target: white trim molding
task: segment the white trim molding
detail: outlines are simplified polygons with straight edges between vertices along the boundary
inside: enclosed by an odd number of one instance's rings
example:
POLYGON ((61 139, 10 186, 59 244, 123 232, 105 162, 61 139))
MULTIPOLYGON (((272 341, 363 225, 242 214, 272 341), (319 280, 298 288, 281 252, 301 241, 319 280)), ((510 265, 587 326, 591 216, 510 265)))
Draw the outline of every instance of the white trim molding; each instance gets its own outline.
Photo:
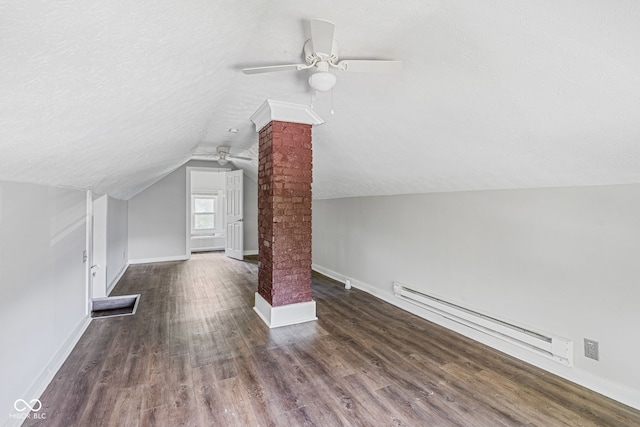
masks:
POLYGON ((269 328, 273 328, 302 323, 310 321, 317 320, 316 313, 316 301, 311 301, 280 306, 272 307, 257 291, 255 294, 255 303, 254 310, 269 328))
POLYGON ((112 281, 108 286, 106 294, 109 295, 113 290, 119 281, 123 276, 127 270, 130 264, 128 261, 122 268, 118 274, 112 281))
MULTIPOLYGON (((39 374, 26 392, 21 395, 25 396, 36 396, 40 398, 68 357, 90 324, 92 319, 89 315, 85 315, 80 321, 45 367, 39 374)), ((24 421, 24 419, 18 418, 13 418, 1 425, 8 426, 20 426, 24 421)), ((0 417, 0 424, 2 420, 0 417)))
POLYGON ((137 259, 129 260, 129 265, 141 264, 152 263, 162 262, 179 261, 185 261, 191 258, 189 256, 185 255, 176 256, 162 257, 153 258, 137 259))
POLYGON ((278 121, 316 125, 324 123, 324 120, 307 105, 267 99, 250 118, 255 125, 257 133, 271 121, 278 121))

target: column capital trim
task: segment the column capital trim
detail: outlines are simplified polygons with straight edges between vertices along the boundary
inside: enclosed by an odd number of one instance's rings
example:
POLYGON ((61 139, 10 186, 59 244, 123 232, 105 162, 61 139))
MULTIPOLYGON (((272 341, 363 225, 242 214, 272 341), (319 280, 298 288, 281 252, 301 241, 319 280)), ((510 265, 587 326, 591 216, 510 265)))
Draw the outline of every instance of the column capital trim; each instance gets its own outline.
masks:
POLYGON ((309 107, 305 105, 267 99, 251 117, 251 121, 255 124, 256 130, 258 132, 271 121, 279 121, 314 125, 318 125, 324 123, 323 119, 309 107))

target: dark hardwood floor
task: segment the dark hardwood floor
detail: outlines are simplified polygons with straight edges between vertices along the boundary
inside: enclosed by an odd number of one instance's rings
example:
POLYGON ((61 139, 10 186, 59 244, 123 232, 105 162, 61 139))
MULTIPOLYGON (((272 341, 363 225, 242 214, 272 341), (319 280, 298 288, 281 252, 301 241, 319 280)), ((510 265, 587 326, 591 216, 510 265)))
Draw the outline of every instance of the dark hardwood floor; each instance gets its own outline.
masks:
POLYGON ((46 420, 27 420, 24 425, 73 426, 489 426, 640 426, 640 412, 625 406, 444 329, 355 289, 349 290, 321 276, 314 276, 313 290, 319 321, 269 330, 252 310, 257 281, 256 263, 231 260, 218 253, 195 254, 190 261, 130 266, 113 294, 142 294, 136 315, 94 320, 41 398, 46 420))

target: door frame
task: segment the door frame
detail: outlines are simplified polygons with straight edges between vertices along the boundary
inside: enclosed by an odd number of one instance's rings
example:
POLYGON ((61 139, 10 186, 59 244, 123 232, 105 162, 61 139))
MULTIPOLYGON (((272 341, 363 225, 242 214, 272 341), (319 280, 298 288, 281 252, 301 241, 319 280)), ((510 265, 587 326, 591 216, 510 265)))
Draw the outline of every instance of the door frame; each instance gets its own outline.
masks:
POLYGON ((94 196, 92 210, 93 217, 92 228, 92 262, 90 266, 91 271, 92 289, 92 294, 93 298, 106 297, 108 289, 107 276, 107 267, 108 250, 107 246, 108 224, 108 207, 109 201, 107 195, 101 195, 96 197, 94 196))
POLYGON ((86 231, 85 250, 83 256, 83 261, 85 265, 86 295, 86 301, 85 314, 90 315, 92 310, 93 290, 93 283, 91 275, 91 266, 93 263, 93 192, 90 190, 86 190, 86 231))
POLYGON ((96 297, 106 296, 107 287, 106 278, 106 263, 107 255, 106 251, 108 203, 108 195, 98 196, 90 190, 86 190, 86 231, 85 250, 83 256, 83 261, 85 265, 86 295, 86 303, 85 314, 89 315, 93 308, 93 299, 96 297), (100 239, 97 243, 102 243, 102 251, 100 263, 97 267, 101 275, 102 285, 104 288, 104 292, 98 292, 97 296, 94 281, 94 262, 96 261, 96 239, 100 239), (96 213, 95 202, 100 199, 100 208, 98 221, 96 221, 96 213), (96 230, 96 222, 99 222, 100 230, 96 230), (106 295, 99 295, 102 293, 106 295))
POLYGON ((231 171, 231 169, 227 168, 206 167, 200 166, 186 166, 186 186, 185 209, 186 213, 185 230, 185 236, 186 240, 185 245, 185 255, 187 260, 191 258, 191 171, 199 171, 217 173, 225 173, 231 171))

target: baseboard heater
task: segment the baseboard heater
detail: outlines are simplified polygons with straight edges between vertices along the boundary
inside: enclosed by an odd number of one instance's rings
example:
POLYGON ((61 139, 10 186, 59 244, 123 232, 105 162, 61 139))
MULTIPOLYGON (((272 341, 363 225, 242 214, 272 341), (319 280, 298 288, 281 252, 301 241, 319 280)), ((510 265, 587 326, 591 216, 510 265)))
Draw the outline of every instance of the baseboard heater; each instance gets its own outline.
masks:
POLYGON ((573 342, 563 338, 532 331, 521 327, 466 308, 423 293, 398 282, 393 282, 394 295, 403 300, 473 329, 538 353, 565 365, 573 366, 573 342))

